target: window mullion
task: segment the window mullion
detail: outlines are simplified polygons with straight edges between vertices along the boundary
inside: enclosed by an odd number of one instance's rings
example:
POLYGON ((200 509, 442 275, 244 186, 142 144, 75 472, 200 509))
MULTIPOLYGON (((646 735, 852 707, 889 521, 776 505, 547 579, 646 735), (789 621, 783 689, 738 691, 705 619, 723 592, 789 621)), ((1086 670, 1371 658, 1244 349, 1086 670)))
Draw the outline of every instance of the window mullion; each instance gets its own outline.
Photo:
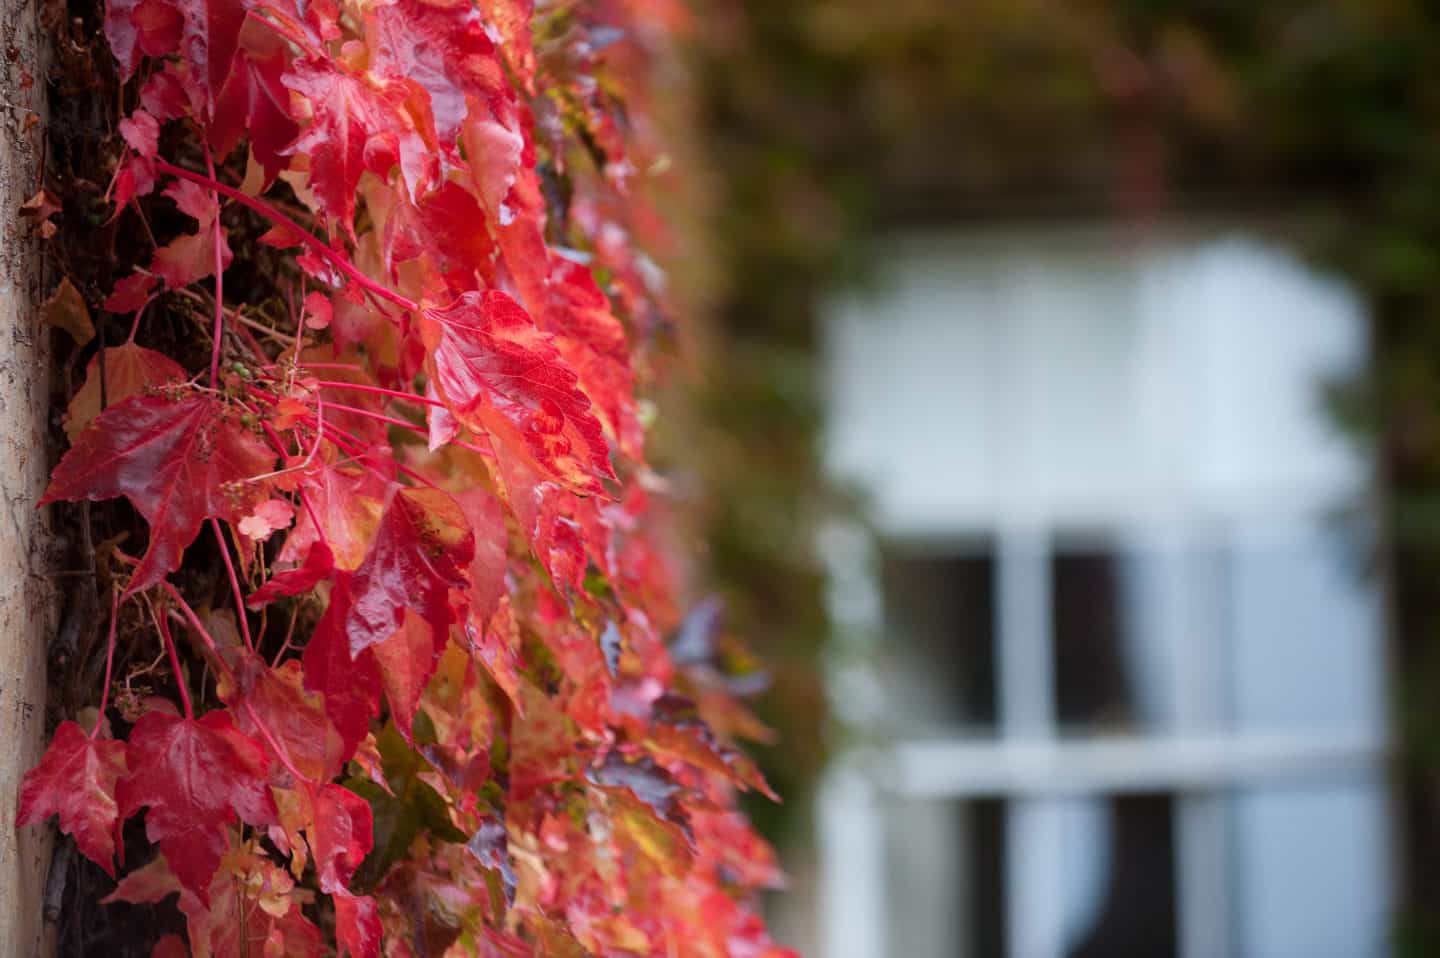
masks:
MULTIPOLYGON (((1050 537, 1047 530, 1032 525, 1001 529, 997 544, 999 653, 997 657, 1001 735, 1005 744, 1052 740, 1056 735, 1052 649, 1050 537)), ((1063 905, 1060 879, 1062 863, 1059 806, 1055 799, 1043 797, 1014 798, 1006 818, 1006 891, 1009 958, 1060 958, 1063 905)))

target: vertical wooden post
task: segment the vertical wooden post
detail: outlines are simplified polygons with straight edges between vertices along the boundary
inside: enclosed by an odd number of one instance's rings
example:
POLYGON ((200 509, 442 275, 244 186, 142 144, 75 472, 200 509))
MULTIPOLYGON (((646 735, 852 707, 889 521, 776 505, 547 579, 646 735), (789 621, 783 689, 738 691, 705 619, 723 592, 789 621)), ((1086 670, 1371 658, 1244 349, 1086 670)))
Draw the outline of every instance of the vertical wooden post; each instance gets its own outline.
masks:
POLYGON ((37 311, 43 292, 36 224, 19 216, 21 206, 40 189, 45 113, 45 65, 38 6, 33 0, 0 0, 0 955, 27 958, 51 951, 43 917, 44 886, 50 860, 51 828, 15 828, 16 798, 21 777, 38 759, 43 749, 46 718, 46 648, 55 626, 53 596, 43 558, 50 542, 45 517, 35 506, 45 486, 48 466, 49 334, 39 324, 37 311))

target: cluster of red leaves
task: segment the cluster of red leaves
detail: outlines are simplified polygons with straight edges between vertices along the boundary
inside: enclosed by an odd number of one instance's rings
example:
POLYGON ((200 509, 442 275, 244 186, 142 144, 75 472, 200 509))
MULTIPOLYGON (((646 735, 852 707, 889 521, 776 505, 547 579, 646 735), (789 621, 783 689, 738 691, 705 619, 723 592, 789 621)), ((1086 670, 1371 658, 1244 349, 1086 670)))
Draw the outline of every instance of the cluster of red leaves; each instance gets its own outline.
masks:
POLYGON ((170 660, 180 700, 146 699, 123 740, 110 737, 110 668, 94 726, 65 722, 20 792, 21 824, 53 815, 85 855, 114 875, 122 824, 140 812, 155 857, 121 877, 111 899, 147 903, 177 894, 190 940, 162 939, 156 955, 412 955, 776 956, 753 899, 779 878, 772 854, 734 807, 736 790, 769 788, 729 737, 753 725, 705 654, 705 625, 682 621, 676 565, 664 539, 665 487, 644 464, 644 419, 635 394, 666 309, 658 269, 638 250, 657 222, 637 183, 663 165, 645 109, 651 47, 684 14, 664 0, 455 0, 109 0, 104 29, 136 107, 119 123, 124 146, 110 191, 117 217, 173 207, 192 223, 116 284, 102 308, 134 320, 128 342, 99 350, 65 416, 71 441, 43 501, 128 499, 148 525, 148 543, 114 592, 108 655, 122 610, 132 608, 170 660), (167 303, 203 305, 196 336, 209 335, 210 369, 192 373, 135 340, 146 316, 167 303), (187 554, 207 524, 226 564, 234 612, 187 600, 187 554), (224 280, 247 256, 270 287, 239 301, 224 280), (265 624, 272 612, 291 626, 278 648, 265 624), (260 239, 232 250, 238 224, 260 239))

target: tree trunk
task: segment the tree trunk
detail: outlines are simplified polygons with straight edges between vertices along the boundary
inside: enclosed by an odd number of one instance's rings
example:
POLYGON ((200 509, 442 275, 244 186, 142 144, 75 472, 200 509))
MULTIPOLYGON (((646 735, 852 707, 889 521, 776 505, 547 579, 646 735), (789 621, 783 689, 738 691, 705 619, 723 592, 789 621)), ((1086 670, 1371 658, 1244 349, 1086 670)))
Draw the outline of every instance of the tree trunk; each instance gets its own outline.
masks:
POLYGON ((47 559, 50 541, 44 514, 34 507, 46 484, 50 455, 48 442, 50 334, 40 326, 37 307, 44 293, 38 230, 33 220, 18 216, 22 204, 40 190, 45 112, 45 68, 39 12, 32 0, 0 0, 0 201, 0 391, 0 625, 0 956, 46 955, 54 948, 43 917, 44 888, 51 856, 50 827, 14 828, 19 779, 42 755, 46 725, 46 648, 55 626, 55 607, 47 559))

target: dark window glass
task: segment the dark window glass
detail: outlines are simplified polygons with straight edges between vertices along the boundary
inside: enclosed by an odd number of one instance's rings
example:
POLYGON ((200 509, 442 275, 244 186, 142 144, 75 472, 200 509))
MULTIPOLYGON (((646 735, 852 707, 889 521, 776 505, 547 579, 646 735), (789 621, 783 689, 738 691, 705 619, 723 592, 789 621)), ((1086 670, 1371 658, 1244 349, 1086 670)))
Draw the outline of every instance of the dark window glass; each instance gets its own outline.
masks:
POLYGON ((1005 856, 1005 805, 999 798, 964 801, 893 800, 886 808, 887 833, 888 955, 909 958, 1004 958, 1006 953, 1005 856))
POLYGON ((965 725, 993 726, 996 720, 994 606, 997 569, 989 548, 977 548, 958 554, 928 555, 889 555, 882 570, 888 650, 881 664, 888 687, 889 714, 902 724, 926 727, 965 725))
POLYGON ((1061 725, 1126 727, 1138 720, 1126 656, 1130 643, 1120 560, 1114 551, 1102 549, 1069 549, 1057 552, 1052 559, 1052 605, 1057 718, 1061 725))
POLYGON ((1103 893, 1092 924, 1067 945, 1066 958, 1110 958, 1130 955, 1163 958, 1177 954, 1177 940, 1173 798, 1168 795, 1138 795, 1117 796, 1104 800, 1109 807, 1110 821, 1106 872, 1101 878, 1103 893))

